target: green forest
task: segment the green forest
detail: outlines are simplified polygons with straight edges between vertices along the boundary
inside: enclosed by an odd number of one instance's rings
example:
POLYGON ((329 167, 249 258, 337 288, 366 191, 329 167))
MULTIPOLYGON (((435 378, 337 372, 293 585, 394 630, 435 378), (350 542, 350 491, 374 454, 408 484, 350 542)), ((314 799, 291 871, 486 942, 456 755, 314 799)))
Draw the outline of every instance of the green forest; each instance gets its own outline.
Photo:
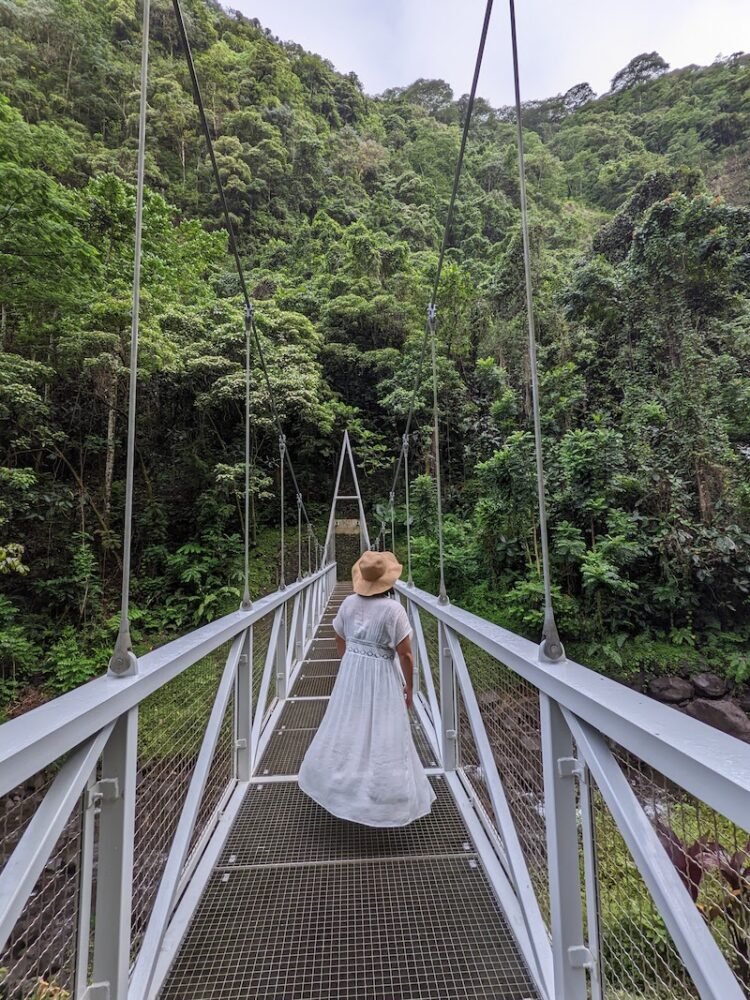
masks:
MULTIPOLYGON (((706 67, 670 68, 657 53, 643 53, 615 75, 610 92, 597 97, 587 83, 523 107, 551 549, 558 626, 570 655, 622 679, 709 666, 740 686, 750 677, 750 57, 737 52, 706 67)), ((0 0, 0 700, 7 708, 35 691, 61 692, 101 672, 113 648, 119 606, 133 247, 140 32, 135 5, 119 0, 0 0)), ((204 0, 189 0, 189 33, 278 408, 310 515, 324 525, 342 433, 348 428, 372 510, 386 502, 415 374, 467 103, 441 80, 422 80, 375 97, 319 56, 277 39, 260 24, 204 0)), ((170 2, 152 0, 133 571, 134 638, 142 649, 238 606, 242 586, 244 355, 243 306, 170 2)), ((534 639, 541 635, 542 597, 514 112, 479 99, 475 111, 438 303, 439 396, 448 593, 454 602, 534 639)), ((252 379, 252 586, 256 594, 276 586, 279 514, 278 447, 268 396, 256 359, 252 379)), ((433 591, 438 580, 430 380, 420 389, 411 446, 415 583, 433 591)), ((396 549, 404 556, 403 495, 396 497, 396 549)), ((292 543, 298 514, 288 490, 285 514, 292 543)))

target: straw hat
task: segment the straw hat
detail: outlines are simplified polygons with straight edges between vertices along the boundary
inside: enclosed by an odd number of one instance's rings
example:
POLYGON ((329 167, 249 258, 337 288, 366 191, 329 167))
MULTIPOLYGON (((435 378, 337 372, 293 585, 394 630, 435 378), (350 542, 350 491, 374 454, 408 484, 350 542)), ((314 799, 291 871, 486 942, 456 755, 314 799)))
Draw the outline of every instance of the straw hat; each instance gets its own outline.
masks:
POLYGON ((389 591, 401 575, 403 567, 396 559, 391 551, 366 551, 354 565, 352 571, 352 579, 354 592, 363 596, 372 596, 389 591))

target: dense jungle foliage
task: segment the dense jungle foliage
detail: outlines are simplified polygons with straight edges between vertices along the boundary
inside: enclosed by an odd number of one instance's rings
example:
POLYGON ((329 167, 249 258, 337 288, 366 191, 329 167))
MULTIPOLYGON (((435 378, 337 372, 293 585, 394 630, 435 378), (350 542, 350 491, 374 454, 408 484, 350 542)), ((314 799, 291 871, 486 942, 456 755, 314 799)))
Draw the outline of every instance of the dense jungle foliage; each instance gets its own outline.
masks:
MULTIPOLYGON (((557 624, 572 652, 617 674, 707 661, 741 683, 750 673, 750 57, 739 54, 675 71, 655 53, 635 57, 599 99, 587 84, 524 107, 557 624)), ((0 0, 0 654, 5 702, 31 683, 61 691, 101 670, 113 645, 120 567, 140 36, 135 5, 124 0, 0 0)), ((369 498, 383 504, 402 430, 467 102, 438 79, 366 97, 358 80, 292 43, 280 43, 257 23, 201 0, 189 0, 190 30, 222 174, 249 273, 278 407, 310 511, 323 519, 343 429, 349 427, 369 498)), ((237 606, 241 574, 244 334, 241 305, 170 3, 153 0, 138 430, 134 615, 141 645, 237 606)), ((439 371, 449 593, 454 600, 529 636, 539 635, 541 595, 513 113, 478 102, 439 304, 439 371)), ((256 591, 275 584, 278 450, 265 390, 257 368, 253 380, 253 583, 256 591)), ((431 387, 422 386, 412 447, 416 580, 435 587, 434 496, 429 425, 431 387)), ((397 546, 403 539, 403 511, 398 509, 397 546)), ((293 495, 287 520, 297 522, 293 495)))

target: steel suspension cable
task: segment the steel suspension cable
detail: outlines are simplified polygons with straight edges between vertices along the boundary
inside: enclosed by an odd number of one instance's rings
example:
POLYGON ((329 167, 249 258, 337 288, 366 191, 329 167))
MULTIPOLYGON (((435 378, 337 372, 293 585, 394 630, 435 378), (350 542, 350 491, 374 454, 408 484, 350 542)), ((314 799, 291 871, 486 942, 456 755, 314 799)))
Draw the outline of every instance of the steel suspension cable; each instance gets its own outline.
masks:
POLYGON ((445 561, 443 519, 439 425, 438 381, 437 372, 436 347, 436 310, 432 305, 429 317, 433 386, 433 428, 435 455, 435 469, 439 568, 439 588, 438 595, 439 603, 444 604, 448 603, 448 598, 445 580, 445 561))
POLYGON ((409 439, 407 434, 404 434, 402 441, 402 448, 404 464, 405 498, 405 511, 407 546, 407 586, 413 586, 412 565, 411 532, 410 503, 409 462, 409 439))
POLYGON ((244 611, 252 608, 252 603, 249 586, 250 512, 250 369, 252 306, 245 310, 245 457, 244 534, 244 589, 241 607, 244 611))
POLYGON ((303 575, 302 564, 302 496, 298 491, 296 496, 297 502, 297 506, 298 552, 298 560, 297 569, 298 567, 297 581, 301 580, 303 575))
POLYGON ((545 476, 541 430, 535 320, 534 315, 528 210, 525 171, 525 157, 523 137, 517 33, 514 0, 509 0, 515 96, 520 201, 522 228, 531 382, 540 532, 542 552, 544 595, 544 618, 541 648, 543 655, 551 661, 561 660, 565 655, 556 624, 553 612, 545 488, 545 476))
POLYGON ((150 12, 150 0, 144 0, 143 16, 138 135, 136 201, 130 356, 127 440, 125 510, 124 517, 123 559, 120 624, 113 654, 108 667, 112 674, 119 676, 137 673, 137 660, 133 652, 129 624, 129 606, 131 566, 136 420, 137 374, 139 331, 143 212, 145 181, 145 143, 146 137, 150 12))
POLYGON ((285 463, 286 441, 285 435, 282 432, 279 436, 280 464, 280 577, 279 589, 282 590, 286 589, 285 571, 285 463))
POLYGON ((390 520, 391 522, 391 551, 395 552, 395 495, 393 491, 389 495, 390 520))
MULTIPOLYGON (((481 69, 493 7, 493 0, 487 0, 473 76, 455 171, 447 216, 431 295, 420 353, 420 357, 406 422, 405 437, 410 433, 417 396, 421 384, 428 341, 431 349, 433 388, 433 436, 435 451, 435 467, 439 564, 439 602, 444 605, 448 600, 445 578, 445 564, 439 422, 438 382, 436 350, 437 297, 446 253, 452 229, 452 225, 481 69)), ((395 493, 404 458, 404 450, 402 446, 396 465, 391 492, 391 496, 395 493)))
MULTIPOLYGON (((462 133, 458 157, 455 169, 449 206, 443 233, 436 272, 431 292, 430 307, 435 307, 446 254, 450 237, 462 170, 475 103, 478 85, 493 7, 493 0, 487 0, 484 17, 462 133)), ((410 432, 418 393, 421 383, 428 344, 431 332, 429 314, 425 326, 421 346, 416 378, 413 386, 404 434, 408 436, 410 432)), ((395 492, 403 461, 403 449, 397 461, 391 492, 395 492)))
MULTIPOLYGON (((282 436, 283 430, 277 408, 260 336, 255 321, 254 308, 248 288, 237 239, 215 153, 212 135, 209 126, 180 0, 172 0, 180 37, 184 50, 195 101, 208 151, 215 182, 219 195, 224 220, 245 306, 246 313, 250 318, 250 328, 269 397, 269 403, 278 434, 282 436)), ((286 460, 295 489, 299 492, 296 475, 288 448, 285 453, 286 460)), ((311 526, 306 508, 303 503, 303 512, 306 522, 311 526)))

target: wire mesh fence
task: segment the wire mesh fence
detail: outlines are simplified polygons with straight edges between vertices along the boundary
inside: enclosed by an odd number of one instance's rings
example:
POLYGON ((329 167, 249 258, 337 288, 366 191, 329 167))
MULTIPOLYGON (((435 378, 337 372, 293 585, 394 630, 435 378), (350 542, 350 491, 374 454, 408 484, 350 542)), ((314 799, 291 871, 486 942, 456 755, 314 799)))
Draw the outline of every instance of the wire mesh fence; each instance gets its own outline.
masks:
MULTIPOLYGON (((461 637, 460 642, 488 738, 543 916, 549 925, 549 896, 539 693, 535 687, 467 640, 461 637)), ((487 800, 487 795, 467 717, 459 720, 459 761, 481 800, 487 800)))
POLYGON ((233 781, 235 773, 234 715, 235 711, 234 694, 232 694, 227 705, 207 778, 190 845, 187 864, 189 863, 201 839, 212 825, 223 796, 233 781))
MULTIPOLYGON (((131 954, 136 955, 148 921, 204 735, 231 644, 227 642, 147 698, 140 707, 139 722, 131 939, 131 954)), ((217 779, 225 766, 227 755, 227 724, 225 720, 213 769, 212 794, 216 794, 217 779)), ((199 836, 202 828, 197 824, 195 837, 199 836)), ((210 818, 204 812, 203 823, 210 818)))
POLYGON ((253 627, 253 636, 252 659, 253 663, 252 682, 252 700, 253 710, 257 703, 273 622, 274 612, 259 620, 253 627))
MULTIPOLYGON (((750 836, 740 828, 619 746, 612 746, 615 757, 686 888, 694 900, 746 996, 750 994, 750 836)), ((609 1000, 685 1000, 699 996, 600 793, 596 789, 592 798, 599 902, 602 973, 605 997, 609 1000)))
MULTIPOLYGON (((0 955, 0 997, 4 1000, 41 1000, 46 997, 67 1000, 74 988, 78 927, 82 825, 82 810, 80 806, 74 809, 0 955)), ((35 775, 0 800, 0 866, 5 865, 45 796, 59 768, 59 764, 35 775)))
POLYGON ((429 669, 433 680, 437 702, 439 708, 441 695, 440 686, 439 663, 439 635, 438 622, 430 615, 422 613, 420 618, 428 661, 427 665, 421 660, 421 667, 422 671, 429 669))
MULTIPOLYGON (((136 954, 145 931, 232 643, 226 643, 148 697, 139 707, 138 753, 131 934, 131 956, 136 954)), ((82 966, 87 963, 86 939, 79 941, 82 885, 95 902, 98 858, 98 814, 85 795, 73 810, 0 954, 0 1000, 67 1000, 75 994, 78 953, 83 953, 82 966), (85 828, 88 832, 89 871, 81 873, 85 828)), ((64 763, 63 758, 0 798, 0 868, 6 866, 64 763)), ((233 693, 225 710, 190 845, 192 855, 216 817, 218 808, 235 777, 234 727, 236 706, 233 693)), ((253 705, 257 699, 274 617, 272 612, 254 626, 253 661, 253 705)), ((88 942, 88 963, 90 971, 92 941, 88 942)))

